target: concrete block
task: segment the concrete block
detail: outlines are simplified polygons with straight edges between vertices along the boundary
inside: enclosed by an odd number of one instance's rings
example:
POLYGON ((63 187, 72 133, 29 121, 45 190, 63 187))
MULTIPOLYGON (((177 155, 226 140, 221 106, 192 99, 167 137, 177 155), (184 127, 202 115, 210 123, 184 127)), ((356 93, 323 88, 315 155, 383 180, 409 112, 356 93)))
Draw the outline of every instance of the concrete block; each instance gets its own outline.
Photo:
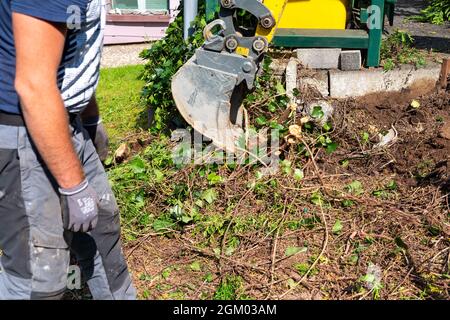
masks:
POLYGON ((384 92, 399 92, 404 89, 411 88, 418 86, 429 89, 429 91, 433 90, 439 78, 440 70, 440 65, 436 64, 430 64, 426 67, 417 69, 413 66, 405 65, 398 69, 386 72, 380 68, 371 70, 349 71, 330 70, 330 96, 334 98, 342 98, 363 96, 368 94, 384 92))
POLYGON ((338 48, 314 48, 312 49, 308 48, 296 49, 297 56, 303 66, 307 68, 316 69, 336 69, 339 67, 339 63, 340 55, 342 50, 338 48))
POLYGON ((350 50, 346 51, 342 51, 340 55, 340 69, 343 71, 347 71, 360 70, 361 68, 362 60, 361 55, 361 51, 359 50, 350 50))
POLYGON ((310 71, 306 74, 300 77, 299 81, 299 91, 307 90, 308 88, 312 88, 318 91, 324 97, 329 96, 329 80, 328 71, 324 70, 316 70, 314 71, 310 71))
POLYGON ((290 99, 293 103, 295 98, 294 95, 294 91, 297 87, 297 82, 298 64, 298 60, 294 58, 291 58, 286 68, 286 94, 290 99))

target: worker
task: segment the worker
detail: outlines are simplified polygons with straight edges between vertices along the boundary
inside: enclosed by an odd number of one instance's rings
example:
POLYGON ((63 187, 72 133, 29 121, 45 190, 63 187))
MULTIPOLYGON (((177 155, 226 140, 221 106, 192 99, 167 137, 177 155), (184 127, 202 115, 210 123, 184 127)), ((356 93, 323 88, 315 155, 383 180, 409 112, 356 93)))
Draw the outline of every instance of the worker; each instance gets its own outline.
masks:
POLYGON ((96 149, 104 156, 107 151, 107 137, 99 117, 95 94, 98 79, 105 18, 104 0, 1 0, 0 5, 0 248, 2 252, 0 267, 0 299, 60 299, 65 292, 71 252, 75 257, 94 299, 135 299, 136 295, 121 247, 119 214, 118 207, 96 149))

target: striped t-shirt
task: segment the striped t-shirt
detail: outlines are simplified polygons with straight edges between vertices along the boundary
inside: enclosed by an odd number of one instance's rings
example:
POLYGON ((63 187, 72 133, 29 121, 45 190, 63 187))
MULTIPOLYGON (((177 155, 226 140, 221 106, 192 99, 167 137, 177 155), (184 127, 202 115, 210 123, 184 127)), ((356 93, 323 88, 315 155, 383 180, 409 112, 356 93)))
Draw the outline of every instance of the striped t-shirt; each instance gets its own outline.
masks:
POLYGON ((18 96, 14 88, 15 70, 15 56, 14 39, 12 31, 12 11, 52 22, 67 24, 67 37, 62 60, 58 73, 58 83, 65 106, 71 113, 80 112, 86 107, 94 93, 98 83, 101 54, 105 21, 105 0, 100 0, 0 0, 0 111, 8 112, 17 114, 21 114, 18 96))

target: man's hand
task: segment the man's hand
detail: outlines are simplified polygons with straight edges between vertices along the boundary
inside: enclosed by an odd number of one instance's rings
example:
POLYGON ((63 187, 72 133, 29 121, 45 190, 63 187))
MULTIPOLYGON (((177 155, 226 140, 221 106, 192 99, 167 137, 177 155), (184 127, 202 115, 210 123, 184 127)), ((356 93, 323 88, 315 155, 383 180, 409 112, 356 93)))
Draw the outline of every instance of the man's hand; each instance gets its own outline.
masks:
POLYGON ((59 190, 61 195, 61 205, 63 216, 63 225, 65 229, 75 232, 87 232, 95 228, 98 220, 98 197, 96 193, 89 185, 87 180, 85 180, 79 185, 69 189, 60 188, 59 190))
POLYGON ((108 156, 109 148, 109 139, 105 128, 102 123, 101 118, 97 117, 93 117, 91 118, 83 119, 83 126, 87 131, 95 147, 101 161, 104 162, 108 156))

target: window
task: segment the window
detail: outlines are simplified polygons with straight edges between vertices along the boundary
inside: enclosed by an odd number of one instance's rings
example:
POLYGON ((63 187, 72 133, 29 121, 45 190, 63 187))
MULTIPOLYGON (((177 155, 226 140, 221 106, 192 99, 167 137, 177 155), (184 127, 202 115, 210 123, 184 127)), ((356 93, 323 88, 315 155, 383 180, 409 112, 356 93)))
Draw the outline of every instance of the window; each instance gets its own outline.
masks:
POLYGON ((168 0, 113 0, 113 9, 130 10, 137 10, 141 11, 158 10, 168 10, 169 8, 168 0))

